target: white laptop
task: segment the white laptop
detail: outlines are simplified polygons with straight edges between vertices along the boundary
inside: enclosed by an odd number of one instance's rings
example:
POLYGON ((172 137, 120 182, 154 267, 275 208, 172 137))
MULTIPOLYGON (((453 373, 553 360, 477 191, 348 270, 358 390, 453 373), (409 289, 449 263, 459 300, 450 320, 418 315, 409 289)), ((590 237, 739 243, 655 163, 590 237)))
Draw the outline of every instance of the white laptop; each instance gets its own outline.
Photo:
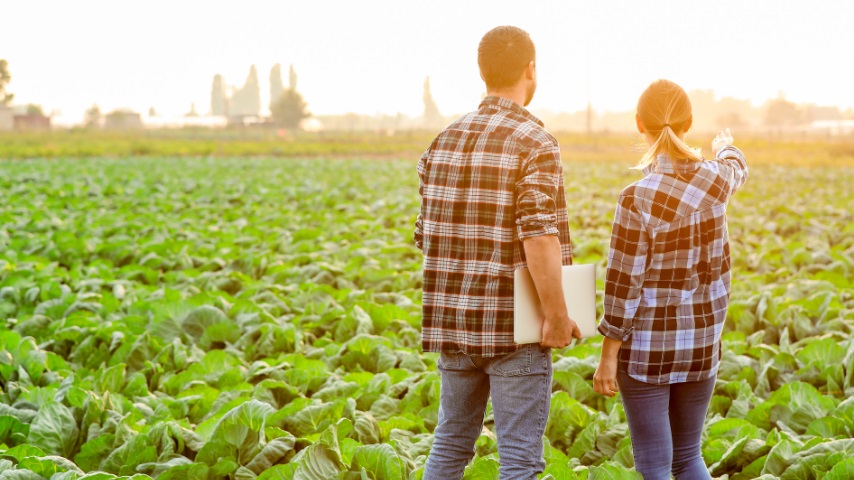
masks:
MULTIPOLYGON (((596 290, 595 265, 591 264, 562 266, 562 284, 569 317, 576 322, 581 333, 584 338, 592 337, 597 333, 596 316, 596 290)), ((518 344, 537 343, 541 341, 543 318, 539 297, 527 267, 514 271, 514 341, 518 344)))

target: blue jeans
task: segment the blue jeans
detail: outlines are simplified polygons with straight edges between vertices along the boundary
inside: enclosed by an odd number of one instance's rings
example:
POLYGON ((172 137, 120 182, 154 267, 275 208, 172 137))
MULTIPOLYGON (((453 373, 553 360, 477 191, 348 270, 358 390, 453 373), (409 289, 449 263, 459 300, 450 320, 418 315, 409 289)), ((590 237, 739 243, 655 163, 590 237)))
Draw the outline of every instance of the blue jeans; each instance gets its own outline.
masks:
POLYGON ((552 374, 551 349, 528 343, 512 354, 493 357, 480 357, 457 353, 442 353, 439 360, 441 383, 439 421, 434 433, 434 442, 424 470, 423 480, 452 480, 462 478, 466 464, 473 458, 476 440, 481 434, 487 402, 491 392, 500 463, 500 478, 518 480, 535 479, 545 468, 542 438, 545 430, 550 405, 552 374))
POLYGON ((676 479, 695 480, 712 479, 701 455, 701 436, 708 408, 714 389, 715 377, 702 381, 657 385, 645 383, 630 377, 622 363, 618 369, 617 380, 630 431, 636 470, 642 474, 644 480, 670 480, 671 471, 676 479))

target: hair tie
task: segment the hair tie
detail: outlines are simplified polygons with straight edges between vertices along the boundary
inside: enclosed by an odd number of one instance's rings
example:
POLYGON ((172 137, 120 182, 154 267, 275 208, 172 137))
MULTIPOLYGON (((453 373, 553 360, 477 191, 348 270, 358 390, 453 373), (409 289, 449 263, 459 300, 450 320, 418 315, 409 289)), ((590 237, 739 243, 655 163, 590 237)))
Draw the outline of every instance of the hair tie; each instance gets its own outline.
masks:
POLYGON ((668 123, 666 123, 662 126, 662 130, 665 127, 670 127, 672 126, 668 123))

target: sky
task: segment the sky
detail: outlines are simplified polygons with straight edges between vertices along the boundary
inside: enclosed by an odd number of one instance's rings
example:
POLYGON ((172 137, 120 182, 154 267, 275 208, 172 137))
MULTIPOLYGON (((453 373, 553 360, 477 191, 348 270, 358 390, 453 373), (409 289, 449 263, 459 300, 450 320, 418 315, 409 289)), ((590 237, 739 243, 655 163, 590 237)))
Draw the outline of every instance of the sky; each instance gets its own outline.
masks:
POLYGON ((806 1, 779 0, 657 1, 616 0, 578 1, 507 0, 283 1, 72 1, 4 0, 0 28, 0 59, 7 59, 13 79, 7 90, 15 94, 15 104, 35 103, 54 113, 59 123, 79 122, 89 106, 97 103, 104 112, 124 106, 144 113, 152 107, 161 115, 181 115, 194 103, 202 115, 210 111, 210 92, 213 75, 222 74, 229 85, 242 86, 253 63, 258 69, 263 106, 269 103, 269 71, 280 62, 287 82, 287 65, 293 64, 298 74, 298 86, 314 115, 345 113, 419 115, 423 109, 423 82, 429 75, 433 95, 443 115, 460 114, 475 108, 485 90, 477 69, 477 42, 493 26, 511 24, 529 31, 537 49, 538 89, 530 109, 572 112, 586 108, 588 98, 596 111, 631 111, 644 87, 657 78, 671 79, 687 89, 714 89, 717 95, 747 99, 758 105, 783 93, 788 100, 854 108, 854 71, 849 58, 854 45, 854 0, 806 1))

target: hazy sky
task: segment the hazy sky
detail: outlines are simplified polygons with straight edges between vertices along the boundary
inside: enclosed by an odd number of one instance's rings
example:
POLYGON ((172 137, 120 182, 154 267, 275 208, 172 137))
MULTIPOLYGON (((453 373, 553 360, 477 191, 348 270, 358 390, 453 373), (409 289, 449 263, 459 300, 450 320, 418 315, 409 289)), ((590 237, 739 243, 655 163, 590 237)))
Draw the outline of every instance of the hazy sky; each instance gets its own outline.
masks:
POLYGON ((4 0, 0 28, 0 57, 9 60, 16 103, 39 103, 48 111, 59 111, 61 121, 80 121, 84 110, 95 102, 105 111, 126 106, 145 113, 151 106, 164 115, 182 114, 195 102, 200 113, 208 113, 212 77, 219 72, 229 85, 242 85, 253 63, 258 68, 264 106, 268 104, 270 67, 281 62, 287 82, 287 64, 294 64, 299 76, 298 86, 314 114, 355 112, 418 115, 422 110, 422 85, 429 74, 435 98, 443 114, 462 113, 475 107, 484 89, 477 71, 476 50, 480 37, 494 25, 513 24, 529 30, 537 47, 539 88, 530 108, 573 111, 585 108, 588 95, 597 110, 631 110, 643 88, 655 78, 670 78, 688 89, 714 89, 719 95, 751 99, 757 105, 783 91, 789 100, 854 107, 854 71, 850 59, 854 46, 854 1, 644 1, 465 1, 216 1, 56 1, 4 0))

